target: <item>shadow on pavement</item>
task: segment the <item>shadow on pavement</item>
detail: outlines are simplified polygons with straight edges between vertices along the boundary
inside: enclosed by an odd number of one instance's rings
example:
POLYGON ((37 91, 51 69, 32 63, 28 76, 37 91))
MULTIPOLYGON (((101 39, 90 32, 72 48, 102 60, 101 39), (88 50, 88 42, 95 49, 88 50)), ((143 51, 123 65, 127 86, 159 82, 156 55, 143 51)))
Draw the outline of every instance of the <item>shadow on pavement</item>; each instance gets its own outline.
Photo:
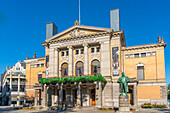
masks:
POLYGON ((3 107, 5 108, 0 108, 0 113, 5 113, 11 111, 15 110, 14 109, 13 107, 6 107, 8 108, 3 107))

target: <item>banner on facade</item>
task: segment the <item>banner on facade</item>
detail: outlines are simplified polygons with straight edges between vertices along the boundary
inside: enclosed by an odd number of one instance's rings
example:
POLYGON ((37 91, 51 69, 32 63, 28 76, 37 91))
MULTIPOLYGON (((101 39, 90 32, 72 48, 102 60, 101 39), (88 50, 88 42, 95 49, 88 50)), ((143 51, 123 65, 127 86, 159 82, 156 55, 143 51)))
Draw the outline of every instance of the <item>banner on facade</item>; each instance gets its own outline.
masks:
POLYGON ((113 72, 113 76, 119 76, 119 48, 117 47, 112 47, 112 60, 113 72))
POLYGON ((49 72, 49 55, 47 55, 46 58, 46 78, 48 78, 49 72))

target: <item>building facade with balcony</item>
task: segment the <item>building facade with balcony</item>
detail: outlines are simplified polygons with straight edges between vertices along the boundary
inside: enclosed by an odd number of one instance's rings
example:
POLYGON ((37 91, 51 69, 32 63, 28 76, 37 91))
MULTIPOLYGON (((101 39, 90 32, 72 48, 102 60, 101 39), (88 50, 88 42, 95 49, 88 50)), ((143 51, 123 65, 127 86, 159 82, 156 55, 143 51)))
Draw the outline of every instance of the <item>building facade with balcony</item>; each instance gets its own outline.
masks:
POLYGON ((18 106, 21 105, 23 105, 24 102, 26 97, 25 89, 25 85, 26 79, 25 72, 26 66, 24 62, 19 62, 21 61, 17 62, 14 66, 10 67, 7 66, 6 69, 5 73, 3 74, 2 83, 2 105, 12 105, 14 104, 18 106))
POLYGON ((80 25, 78 21, 75 22, 75 25, 55 35, 57 29, 54 23, 47 23, 47 36, 45 42, 41 44, 45 47, 46 64, 48 64, 46 78, 42 79, 39 85, 34 85, 35 93, 35 99, 34 106, 40 105, 44 107, 51 106, 58 106, 61 110, 65 105, 65 107, 86 106, 104 107, 108 108, 119 107, 119 85, 117 81, 123 71, 130 79, 130 83, 128 83, 129 90, 128 94, 130 107, 136 108, 142 104, 146 103, 159 104, 167 104, 167 99, 165 71, 164 49, 168 43, 164 43, 163 38, 158 36, 158 43, 135 46, 126 46, 124 31, 119 30, 119 10, 111 10, 111 28, 105 28, 95 27, 80 25), (40 102, 42 104, 37 104, 40 102))

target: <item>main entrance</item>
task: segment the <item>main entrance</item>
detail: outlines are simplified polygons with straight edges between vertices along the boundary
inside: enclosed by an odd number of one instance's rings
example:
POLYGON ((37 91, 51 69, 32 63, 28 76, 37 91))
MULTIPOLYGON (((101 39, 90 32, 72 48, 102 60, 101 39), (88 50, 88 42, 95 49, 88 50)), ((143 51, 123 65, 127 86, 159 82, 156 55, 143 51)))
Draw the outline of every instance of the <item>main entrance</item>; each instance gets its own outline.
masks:
POLYGON ((96 105, 96 94, 95 89, 92 89, 91 92, 91 105, 96 105))
POLYGON ((133 92, 133 86, 129 86, 129 92, 126 94, 128 94, 129 104, 134 105, 134 101, 133 92))

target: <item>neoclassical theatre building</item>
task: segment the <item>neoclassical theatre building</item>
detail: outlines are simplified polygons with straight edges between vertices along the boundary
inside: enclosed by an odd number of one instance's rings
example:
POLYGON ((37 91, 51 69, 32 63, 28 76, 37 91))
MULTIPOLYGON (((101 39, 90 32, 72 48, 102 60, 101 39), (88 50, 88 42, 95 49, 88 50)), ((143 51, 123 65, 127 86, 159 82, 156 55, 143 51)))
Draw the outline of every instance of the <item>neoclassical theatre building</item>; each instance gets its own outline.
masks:
POLYGON ((114 10, 111 10, 111 28, 105 28, 95 27, 80 25, 78 21, 76 21, 74 26, 63 31, 64 32, 57 33, 57 28, 53 23, 49 23, 46 25, 47 29, 47 34, 45 42, 41 44, 45 47, 46 55, 46 78, 42 79, 40 83, 34 86, 35 92, 35 106, 40 105, 45 107, 57 105, 60 109, 64 106, 70 107, 83 106, 110 107, 118 107, 119 103, 119 85, 117 82, 118 78, 120 77, 122 72, 125 72, 125 75, 129 77, 131 81, 128 84, 129 90, 128 95, 129 99, 129 103, 131 107, 135 107, 139 106, 144 103, 161 104, 167 104, 166 84, 165 73, 164 49, 167 44, 168 43, 164 43, 163 38, 159 36, 158 38, 158 42, 151 44, 132 46, 127 47, 125 39, 124 32, 119 29, 119 10, 118 9, 114 10), (76 77, 91 76, 87 79, 78 81, 74 80, 70 80, 71 82, 64 81, 60 81, 62 78, 71 77, 76 79, 76 77), (102 79, 90 79, 90 77, 98 75, 99 72, 102 79))

